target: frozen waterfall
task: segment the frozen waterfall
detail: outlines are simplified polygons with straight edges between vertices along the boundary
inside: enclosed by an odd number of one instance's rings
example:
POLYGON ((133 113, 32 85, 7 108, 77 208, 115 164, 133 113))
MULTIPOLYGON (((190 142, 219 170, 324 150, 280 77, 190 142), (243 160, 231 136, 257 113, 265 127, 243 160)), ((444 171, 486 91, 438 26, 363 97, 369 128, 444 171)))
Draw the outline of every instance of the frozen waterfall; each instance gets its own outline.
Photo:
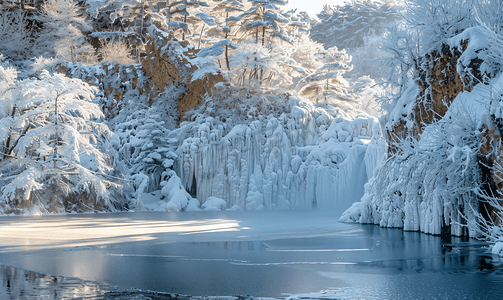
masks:
POLYGON ((334 114, 309 102, 298 101, 297 105, 293 106, 290 113, 279 116, 265 116, 248 124, 234 125, 225 135, 223 123, 217 119, 209 117, 198 125, 196 136, 185 139, 179 150, 178 173, 187 191, 191 191, 193 195, 203 203, 210 197, 217 197, 225 200, 228 208, 238 205, 242 210, 306 209, 315 207, 325 209, 340 207, 349 207, 354 202, 360 200, 364 192, 364 185, 372 175, 374 168, 384 156, 384 144, 380 137, 380 130, 377 120, 371 117, 360 117, 350 120, 338 117, 334 118, 334 114))

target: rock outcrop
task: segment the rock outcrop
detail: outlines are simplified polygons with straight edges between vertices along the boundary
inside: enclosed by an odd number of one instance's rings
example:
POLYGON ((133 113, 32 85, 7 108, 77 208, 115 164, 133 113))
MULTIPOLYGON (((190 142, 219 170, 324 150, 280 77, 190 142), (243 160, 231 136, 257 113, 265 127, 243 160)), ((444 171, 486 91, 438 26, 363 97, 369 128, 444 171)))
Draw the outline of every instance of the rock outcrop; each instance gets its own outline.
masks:
MULTIPOLYGON (((494 78, 497 72, 482 66, 487 58, 485 54, 486 46, 477 39, 473 44, 469 37, 478 32, 476 28, 472 28, 443 44, 440 48, 429 53, 420 59, 417 67, 418 73, 416 84, 418 88, 412 108, 402 110, 407 111, 409 115, 403 114, 399 118, 387 124, 384 136, 388 144, 388 154, 393 155, 400 152, 400 142, 411 136, 417 140, 421 139, 425 126, 443 119, 454 100, 463 92, 471 92, 478 83, 487 84, 494 78)), ((478 124, 480 149, 479 159, 482 172, 483 191, 489 196, 494 196, 500 199, 500 205, 503 205, 503 140, 501 134, 503 130, 503 119, 497 117, 487 106, 487 113, 483 115, 478 124)), ((495 208, 484 201, 481 201, 479 211, 488 220, 499 222, 495 208)), ((493 88, 488 86, 488 90, 493 88)))
POLYGON ((126 97, 147 97, 150 105, 154 103, 160 94, 164 92, 167 85, 174 83, 185 87, 186 92, 182 94, 178 100, 178 109, 181 122, 186 112, 200 104, 206 93, 210 94, 216 83, 226 82, 222 75, 209 72, 200 78, 193 80, 192 75, 197 71, 201 71, 197 65, 190 62, 196 58, 198 51, 185 41, 181 42, 176 40, 172 35, 158 30, 150 30, 150 36, 145 48, 146 56, 142 58, 141 64, 121 65, 113 63, 106 63, 96 66, 84 66, 80 64, 67 64, 59 66, 58 71, 72 77, 76 77, 94 86, 99 86, 104 93, 107 103, 103 109, 108 111, 112 116, 117 114, 121 101, 126 97))
POLYGON ((215 84, 226 81, 222 75, 209 73, 202 78, 193 80, 192 75, 199 67, 190 62, 195 59, 199 50, 195 49, 186 41, 178 42, 173 35, 164 33, 157 30, 150 30, 150 38, 146 46, 146 58, 141 62, 146 75, 150 77, 153 83, 153 91, 154 95, 163 91, 164 87, 171 82, 177 82, 186 86, 187 91, 178 101, 178 110, 180 114, 180 121, 182 120, 186 112, 195 107, 202 101, 206 93, 210 94, 215 84))
POLYGON ((407 124, 407 120, 403 119, 389 125, 385 133, 388 144, 388 153, 395 154, 399 149, 398 144, 403 140, 409 136, 419 140, 425 126, 439 120, 444 117, 449 107, 460 92, 467 91, 471 91, 474 85, 471 74, 479 72, 459 74, 458 69, 459 59, 467 47, 468 41, 464 40, 459 47, 452 47, 446 44, 442 45, 441 50, 435 50, 425 56, 420 60, 418 68, 419 75, 416 81, 419 88, 411 114, 405 117, 413 122, 412 126, 407 124))

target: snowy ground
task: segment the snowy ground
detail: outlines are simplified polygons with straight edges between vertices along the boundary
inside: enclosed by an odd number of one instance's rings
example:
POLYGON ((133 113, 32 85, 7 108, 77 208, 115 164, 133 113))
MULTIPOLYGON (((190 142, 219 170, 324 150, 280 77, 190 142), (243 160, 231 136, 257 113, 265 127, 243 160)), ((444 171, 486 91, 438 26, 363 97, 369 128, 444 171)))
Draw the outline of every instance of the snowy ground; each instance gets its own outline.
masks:
MULTIPOLYGON (((438 237, 369 225, 337 223, 341 211, 236 211, 214 212, 98 214, 30 217, 0 217, 0 264, 64 277, 46 277, 39 275, 24 276, 24 270, 3 268, 0 298, 34 285, 50 286, 60 282, 54 289, 62 296, 68 287, 63 283, 68 282, 71 289, 115 300, 110 286, 100 286, 95 282, 104 282, 122 289, 136 288, 143 292, 148 290, 199 296, 217 296, 250 295, 260 297, 288 298, 371 299, 430 299, 435 296, 444 299, 494 299, 503 292, 503 272, 497 268, 501 261, 485 253, 484 244, 473 240, 463 241, 454 238, 449 242, 438 237)), ((121 294, 128 299, 129 289, 121 294)))

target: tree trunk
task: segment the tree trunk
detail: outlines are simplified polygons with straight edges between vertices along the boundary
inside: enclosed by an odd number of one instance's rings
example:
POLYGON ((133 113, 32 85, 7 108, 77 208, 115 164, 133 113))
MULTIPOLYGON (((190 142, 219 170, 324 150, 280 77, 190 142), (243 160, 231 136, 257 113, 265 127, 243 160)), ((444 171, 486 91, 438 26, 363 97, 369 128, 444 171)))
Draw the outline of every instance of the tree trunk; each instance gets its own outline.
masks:
POLYGON ((265 42, 265 31, 266 27, 264 25, 262 28, 262 46, 264 46, 265 42))
POLYGON ((140 22, 139 31, 139 37, 142 42, 145 42, 143 38, 143 32, 144 20, 144 16, 145 8, 144 10, 145 4, 145 0, 143 0, 141 6, 140 18, 141 18, 140 22))
POLYGON ((53 167, 56 168, 56 160, 58 153, 58 149, 57 149, 59 142, 58 122, 58 114, 59 116, 58 107, 58 99, 60 95, 58 90, 57 95, 55 101, 55 135, 54 150, 53 167))
MULTIPOLYGON (((182 28, 182 41, 185 40, 185 32, 182 28)), ((185 14, 184 19, 184 23, 186 23, 187 16, 185 14)))
POLYGON ((225 45, 225 56, 226 66, 229 71, 230 71, 229 53, 229 45, 225 45))
POLYGON ((203 26, 201 30, 199 41, 198 49, 201 49, 201 41, 204 29, 206 24, 203 24, 203 26))
POLYGON ((32 123, 28 123, 25 128, 22 132, 21 134, 11 147, 8 149, 6 154, 10 155, 14 150, 18 144, 21 138, 25 136, 28 131, 29 131, 32 126, 32 123))
MULTIPOLYGON (((12 132, 11 132, 8 137, 5 143, 4 148, 3 150, 2 148, 2 152, 5 154, 10 155, 9 151, 10 147, 10 142, 12 138, 12 132)), ((15 118, 14 117, 16 109, 16 106, 14 104, 11 114, 11 118, 15 118)), ((4 154, 3 158, 4 160, 6 157, 4 154)))
MULTIPOLYGON (((225 56, 226 66, 229 71, 230 71, 229 54, 229 45, 225 45, 225 56)), ((225 39, 228 39, 229 35, 230 27, 228 24, 228 20, 229 14, 227 11, 226 16, 226 26, 229 26, 229 32, 228 30, 225 34, 225 39)))

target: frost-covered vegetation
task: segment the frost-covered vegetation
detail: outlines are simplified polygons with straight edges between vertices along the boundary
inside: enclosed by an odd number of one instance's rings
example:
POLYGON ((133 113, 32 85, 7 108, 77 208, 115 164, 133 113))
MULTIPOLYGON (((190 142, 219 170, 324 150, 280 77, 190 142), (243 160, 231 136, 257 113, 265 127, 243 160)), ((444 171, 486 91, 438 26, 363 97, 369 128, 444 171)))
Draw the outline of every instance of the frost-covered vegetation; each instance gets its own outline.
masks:
POLYGON ((1 2, 0 11, 0 213, 8 214, 138 210, 184 211, 189 210, 252 210, 351 207, 341 219, 439 234, 447 229, 454 235, 485 236, 493 242, 503 242, 501 233, 503 178, 500 158, 502 121, 501 104, 502 26, 501 1, 465 0, 351 1, 342 6, 326 6, 315 20, 303 12, 282 10, 287 0, 82 1, 54 0, 39 2, 1 2))
POLYGON ((362 106, 362 91, 352 88, 353 83, 344 78, 345 73, 352 70, 351 56, 342 48, 313 41, 310 37, 311 21, 307 14, 281 10, 288 1, 276 0, 144 1, 94 1, 51 0, 42 2, 11 2, 2 4, 1 39, 2 132, 0 212, 4 214, 132 210, 166 210, 171 211, 229 209, 252 210, 348 206, 362 196, 364 184, 371 175, 377 158, 382 156, 385 145, 367 146, 380 138, 378 122, 362 106))
POLYGON ((120 178, 116 178, 114 168, 114 154, 106 149, 114 135, 106 125, 99 121, 104 115, 93 101, 97 90, 78 79, 71 79, 59 74, 52 74, 44 70, 38 78, 18 80, 16 70, 4 65, 0 67, 2 104, 0 114, 0 138, 2 149, 0 156, 0 211, 4 213, 21 213, 26 212, 37 213, 98 210, 112 211, 122 208, 124 204, 120 190, 120 178))
POLYGON ((501 15, 502 7, 501 1, 456 0, 448 1, 416 0, 406 2, 407 9, 403 14, 404 20, 390 25, 382 46, 390 53, 381 60, 390 75, 382 82, 390 93, 385 97, 381 97, 382 105, 388 112, 381 120, 383 135, 387 142, 387 159, 375 170, 373 178, 366 184, 364 197, 344 213, 340 220, 379 224, 384 227, 395 227, 435 234, 449 232, 454 235, 481 236, 496 244, 492 253, 501 254, 501 229, 502 195, 500 158, 501 140, 501 99, 503 90, 501 84, 501 15))

